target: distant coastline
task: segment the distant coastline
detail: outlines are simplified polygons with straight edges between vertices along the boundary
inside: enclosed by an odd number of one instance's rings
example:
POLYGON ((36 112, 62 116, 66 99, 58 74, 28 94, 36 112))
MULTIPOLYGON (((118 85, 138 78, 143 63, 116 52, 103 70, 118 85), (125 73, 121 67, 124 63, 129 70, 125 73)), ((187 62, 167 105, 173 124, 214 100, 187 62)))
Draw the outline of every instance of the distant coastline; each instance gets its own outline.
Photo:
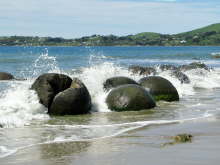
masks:
POLYGON ((18 36, 0 37, 0 46, 220 46, 220 23, 218 24, 213 24, 209 26, 191 31, 172 35, 167 34, 163 34, 148 32, 141 33, 134 35, 121 36, 109 35, 108 36, 96 35, 89 36, 73 39, 66 39, 59 37, 44 37, 18 36))

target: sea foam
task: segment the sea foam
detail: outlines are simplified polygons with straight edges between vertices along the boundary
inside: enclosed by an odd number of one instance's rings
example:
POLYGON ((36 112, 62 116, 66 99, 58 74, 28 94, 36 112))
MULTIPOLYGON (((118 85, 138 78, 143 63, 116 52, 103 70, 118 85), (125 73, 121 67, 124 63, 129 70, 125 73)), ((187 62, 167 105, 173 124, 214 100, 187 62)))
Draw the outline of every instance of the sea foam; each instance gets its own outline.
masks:
MULTIPOLYGON (((64 71, 58 67, 58 63, 55 57, 51 56, 50 57, 47 51, 45 54, 41 54, 28 68, 21 73, 26 76, 27 81, 12 81, 7 83, 7 88, 2 91, 0 97, 0 125, 3 127, 17 127, 26 125, 30 124, 34 120, 42 120, 49 119, 49 116, 47 114, 47 110, 44 106, 40 104, 37 96, 34 91, 30 90, 30 86, 39 75, 45 73, 61 73, 66 74, 73 78, 73 77, 77 77, 83 81, 87 87, 92 97, 93 111, 104 112, 110 112, 105 102, 108 93, 104 91, 103 86, 104 81, 110 77, 119 76, 126 76, 138 81, 142 76, 129 72, 128 68, 113 62, 106 62, 107 57, 103 55, 96 57, 93 53, 89 60, 89 66, 80 68, 80 72, 74 72, 64 71)), ((185 98, 190 95, 194 95, 196 88, 200 88, 211 89, 220 87, 220 72, 218 68, 209 72, 204 70, 198 69, 193 70, 184 72, 191 80, 191 84, 183 84, 176 78, 171 76, 168 71, 158 71, 158 75, 163 77, 171 81, 178 91, 180 98, 185 98)), ((75 70, 73 67, 73 71, 75 70)))

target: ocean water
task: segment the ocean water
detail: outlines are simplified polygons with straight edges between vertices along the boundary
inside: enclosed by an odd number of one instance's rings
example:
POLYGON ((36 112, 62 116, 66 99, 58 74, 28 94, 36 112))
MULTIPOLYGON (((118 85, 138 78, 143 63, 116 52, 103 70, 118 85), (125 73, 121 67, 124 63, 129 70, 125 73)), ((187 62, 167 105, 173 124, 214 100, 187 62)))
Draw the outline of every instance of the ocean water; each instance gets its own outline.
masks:
POLYGON ((220 59, 212 58, 211 54, 220 52, 220 47, 0 47, 0 71, 5 71, 11 73, 17 78, 26 79, 22 81, 0 81, 0 124, 2 128, 0 128, 0 159, 6 159, 9 157, 15 157, 25 150, 44 145, 49 145, 77 142, 87 142, 116 137, 130 131, 154 125, 158 127, 168 124, 183 123, 189 121, 198 121, 210 118, 218 118, 220 114, 220 59), (159 76, 169 79, 177 89, 180 96, 180 101, 171 103, 165 102, 158 102, 157 107, 151 110, 145 110, 137 112, 124 112, 120 113, 109 110, 105 102, 107 94, 103 89, 103 82, 108 78, 115 76, 126 76, 138 81, 142 76, 132 74, 127 68, 132 65, 149 66, 156 67, 159 76), (71 77, 77 77, 83 81, 87 87, 92 97, 92 109, 91 114, 85 115, 58 117, 50 117, 47 113, 47 109, 38 102, 38 98, 35 92, 29 89, 31 85, 37 77, 44 73, 61 73, 69 75, 71 77), (190 79, 190 84, 183 84, 176 78, 171 76, 170 71, 161 71, 158 66, 162 64, 172 64, 177 66, 193 62, 202 62, 213 68, 210 72, 202 69, 196 69, 184 72, 190 79))

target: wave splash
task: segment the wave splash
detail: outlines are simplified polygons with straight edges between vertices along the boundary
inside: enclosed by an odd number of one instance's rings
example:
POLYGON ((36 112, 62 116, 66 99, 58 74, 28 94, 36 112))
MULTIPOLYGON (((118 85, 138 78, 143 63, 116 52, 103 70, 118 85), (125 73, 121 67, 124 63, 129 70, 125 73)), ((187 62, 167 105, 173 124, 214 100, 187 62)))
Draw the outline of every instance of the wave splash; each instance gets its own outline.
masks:
MULTIPOLYGON (((61 73, 69 75, 71 77, 77 77, 83 81, 87 87, 92 97, 93 111, 104 112, 110 112, 105 102, 105 99, 108 93, 103 90, 103 84, 106 79, 116 76, 126 76, 138 81, 142 76, 131 73, 128 68, 120 65, 112 59, 99 54, 98 57, 93 54, 89 59, 89 66, 80 68, 79 70, 65 71, 58 67, 58 63, 55 57, 49 55, 47 51, 43 54, 42 54, 25 70, 22 73, 27 80, 23 81, 12 81, 4 82, 0 97, 0 126, 5 130, 4 128, 8 128, 17 129, 14 127, 21 127, 27 131, 28 137, 25 142, 21 144, 17 141, 12 141, 17 145, 13 146, 0 146, 0 158, 3 158, 13 154, 20 150, 39 145, 55 143, 60 143, 78 141, 90 141, 117 136, 132 130, 151 125, 159 125, 186 122, 186 121, 205 119, 212 117, 215 111, 207 111, 207 105, 202 105, 206 103, 197 104, 192 107, 195 102, 193 102, 188 105, 183 105, 186 107, 176 108, 176 117, 169 119, 160 120, 140 121, 124 123, 114 124, 111 121, 104 121, 104 125, 97 122, 97 118, 93 119, 99 124, 94 125, 90 124, 86 125, 70 125, 69 123, 61 122, 64 124, 58 125, 51 124, 37 125, 30 125, 33 123, 43 122, 51 118, 47 115, 47 109, 39 103, 37 95, 34 91, 30 90, 30 86, 39 75, 45 73, 61 73)), ((183 100, 191 96, 196 95, 197 88, 208 89, 220 88, 220 70, 216 69, 210 72, 200 69, 196 69, 184 72, 191 80, 191 84, 183 84, 176 78, 171 76, 170 71, 162 71, 157 68, 156 67, 158 75, 163 77, 172 82, 177 89, 180 96, 183 100)), ((6 138, 7 132, 5 133, 2 140, 7 142, 6 138)), ((185 103, 177 103, 173 106, 181 106, 185 103)), ((107 119, 101 117, 102 122, 107 119)), ((13 139, 20 139, 14 135, 13 139)), ((23 134, 22 130, 19 134, 23 134)))
MULTIPOLYGON (((103 55, 100 57, 96 57, 93 53, 89 61, 89 66, 81 68, 79 72, 69 72, 64 72, 58 67, 58 63, 55 57, 49 55, 47 51, 45 53, 40 55, 33 63, 33 64, 24 71, 27 80, 23 81, 12 81, 7 83, 7 88, 2 91, 0 95, 0 127, 19 127, 23 126, 28 125, 34 120, 40 120, 50 119, 46 112, 46 108, 40 104, 39 104, 37 95, 34 91, 30 90, 30 87, 33 82, 40 74, 47 73, 61 73, 69 75, 71 77, 77 77, 83 81, 87 87, 92 97, 93 108, 92 109, 93 111, 104 112, 108 112, 110 111, 105 103, 105 99, 108 93, 103 90, 103 82, 108 78, 116 76, 127 76, 137 81, 142 77, 139 75, 135 75, 130 72, 126 67, 123 67, 113 62, 109 62, 109 59, 103 55)), ((182 84, 178 79, 171 76, 169 72, 165 71, 158 71, 158 75, 168 79, 176 87, 181 98, 184 98, 195 94, 195 88, 200 88, 211 89, 220 87, 220 75, 220 71, 217 69, 213 71, 209 72, 199 69, 184 72, 191 80, 191 84, 182 84)))

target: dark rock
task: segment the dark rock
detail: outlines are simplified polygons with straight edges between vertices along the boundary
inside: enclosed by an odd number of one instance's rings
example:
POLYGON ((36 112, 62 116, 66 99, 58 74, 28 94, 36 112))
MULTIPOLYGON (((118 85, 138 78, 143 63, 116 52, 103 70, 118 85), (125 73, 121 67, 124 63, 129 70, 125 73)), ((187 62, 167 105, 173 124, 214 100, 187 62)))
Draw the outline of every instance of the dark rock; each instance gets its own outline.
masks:
POLYGON ((199 62, 194 62, 192 63, 191 63, 187 65, 183 65, 179 66, 179 70, 184 71, 192 70, 195 69, 203 69, 209 71, 212 69, 203 63, 199 62))
POLYGON ((144 71, 139 74, 142 75, 147 75, 145 76, 150 75, 152 75, 150 74, 155 75, 156 73, 156 69, 152 67, 144 67, 144 71))
POLYGON ((16 81, 26 81, 28 79, 24 78, 15 78, 16 81))
POLYGON ((84 114, 89 112, 91 108, 91 97, 86 87, 79 79, 75 78, 74 78, 72 82, 71 87, 57 94, 54 99, 49 110, 49 114, 52 115, 71 115, 84 114))
POLYGON ((72 79, 66 75, 53 73, 47 73, 38 77, 32 85, 31 89, 35 90, 37 92, 40 102, 41 103, 45 106, 49 108, 56 94, 70 87, 71 83, 72 83, 72 79))
POLYGON ((148 89, 150 93, 154 98, 157 101, 161 100, 168 101, 177 101, 179 100, 179 96, 177 91, 175 87, 173 86, 171 82, 164 78, 157 76, 151 76, 143 78, 139 81, 139 82, 141 86, 142 86, 148 89))
POLYGON ((171 70, 177 70, 178 68, 177 67, 173 65, 166 64, 164 65, 160 65, 159 67, 162 71, 171 70))
POLYGON ((0 80, 10 80, 14 79, 14 76, 12 74, 5 72, 0 72, 0 80))
POLYGON ((135 74, 139 74, 144 71, 144 67, 138 66, 131 66, 127 69, 130 69, 128 70, 135 74))
POLYGON ((107 91, 111 89, 112 88, 119 87, 117 86, 128 84, 134 84, 138 85, 139 84, 135 81, 127 77, 113 77, 108 79, 104 82, 104 83, 103 85, 105 90, 107 90, 107 91))
POLYGON ((154 76, 156 73, 156 69, 152 67, 148 67, 136 66, 130 66, 129 69, 132 73, 141 75, 145 75, 145 76, 153 74, 154 76))
POLYGON ((112 90, 109 94, 106 99, 106 102, 108 106, 108 108, 114 111, 135 111, 152 108, 156 106, 155 102, 151 95, 150 95, 148 91, 146 91, 143 87, 136 85, 122 85, 112 90))
POLYGON ((177 78, 182 84, 189 84, 190 82, 190 80, 187 75, 180 71, 176 70, 176 71, 171 72, 171 76, 173 76, 177 78))

